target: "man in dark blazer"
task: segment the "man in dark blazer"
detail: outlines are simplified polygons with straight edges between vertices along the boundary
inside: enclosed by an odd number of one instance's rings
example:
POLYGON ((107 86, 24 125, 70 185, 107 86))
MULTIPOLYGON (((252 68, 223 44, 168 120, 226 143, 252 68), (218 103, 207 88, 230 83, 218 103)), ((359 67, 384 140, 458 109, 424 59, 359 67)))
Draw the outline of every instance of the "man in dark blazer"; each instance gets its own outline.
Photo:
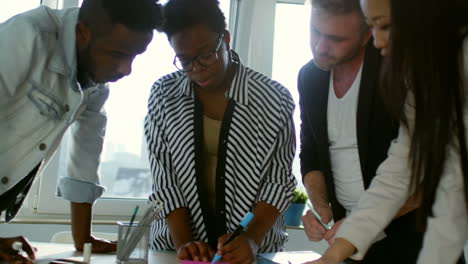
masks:
MULTIPOLYGON (((301 113, 301 148, 300 156, 303 181, 315 209, 325 223, 329 223, 333 218, 335 225, 329 230, 321 225, 309 210, 303 218, 306 233, 310 240, 317 241, 324 239, 331 243, 339 226, 346 215, 358 201, 360 196, 369 186, 378 166, 386 159, 391 140, 397 137, 398 123, 387 114, 378 90, 378 79, 381 57, 370 41, 370 31, 360 10, 359 0, 313 0, 311 18, 311 48, 315 58, 301 68, 298 79, 299 101, 301 113)), ((417 204, 413 199, 408 202, 374 245, 361 263, 415 263, 422 241, 422 234, 416 231, 414 217, 417 204)), ((355 263, 351 259, 347 263, 355 263)))

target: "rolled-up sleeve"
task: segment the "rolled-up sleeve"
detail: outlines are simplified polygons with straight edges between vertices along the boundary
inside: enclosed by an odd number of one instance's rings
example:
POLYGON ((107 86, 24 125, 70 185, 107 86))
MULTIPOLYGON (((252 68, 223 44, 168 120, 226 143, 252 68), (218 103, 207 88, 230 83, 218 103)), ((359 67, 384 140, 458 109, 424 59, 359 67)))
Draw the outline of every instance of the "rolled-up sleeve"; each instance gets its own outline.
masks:
POLYGON ((277 137, 274 146, 271 162, 271 169, 262 183, 257 201, 263 201, 275 207, 281 214, 285 212, 292 198, 293 192, 297 182, 291 170, 295 151, 295 137, 293 117, 294 103, 288 93, 283 96, 281 110, 281 123, 280 132, 277 137))
POLYGON ((165 121, 163 96, 161 87, 163 81, 159 81, 154 84, 149 100, 148 113, 145 119, 145 134, 148 147, 150 168, 153 179, 153 191, 149 199, 152 201, 157 200, 163 202, 163 209, 156 219, 162 219, 177 208, 186 207, 187 205, 176 176, 173 170, 172 160, 170 154, 167 140, 165 139, 163 125, 165 121))
POLYGON ((107 119, 103 106, 108 97, 109 91, 106 86, 101 86, 97 89, 92 91, 88 94, 88 98, 84 111, 78 115, 76 120, 71 126, 71 138, 68 156, 66 173, 60 178, 57 191, 57 195, 62 197, 67 200, 79 203, 94 203, 103 193, 105 189, 100 183, 100 179, 98 173, 98 169, 100 161, 100 156, 102 152, 107 119))

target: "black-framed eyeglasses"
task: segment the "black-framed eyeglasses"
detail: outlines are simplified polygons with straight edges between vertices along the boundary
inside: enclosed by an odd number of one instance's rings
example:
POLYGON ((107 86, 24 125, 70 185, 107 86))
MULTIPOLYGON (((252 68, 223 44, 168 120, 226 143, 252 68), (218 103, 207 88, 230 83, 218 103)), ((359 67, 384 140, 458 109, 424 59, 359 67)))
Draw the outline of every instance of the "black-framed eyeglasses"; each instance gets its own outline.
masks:
POLYGON ((176 56, 175 57, 173 61, 173 63, 178 70, 185 72, 190 72, 193 70, 195 61, 200 65, 204 67, 208 67, 214 64, 218 61, 218 51, 221 46, 223 38, 224 38, 224 34, 221 34, 217 41, 216 48, 213 50, 199 55, 191 59, 183 59, 176 56))

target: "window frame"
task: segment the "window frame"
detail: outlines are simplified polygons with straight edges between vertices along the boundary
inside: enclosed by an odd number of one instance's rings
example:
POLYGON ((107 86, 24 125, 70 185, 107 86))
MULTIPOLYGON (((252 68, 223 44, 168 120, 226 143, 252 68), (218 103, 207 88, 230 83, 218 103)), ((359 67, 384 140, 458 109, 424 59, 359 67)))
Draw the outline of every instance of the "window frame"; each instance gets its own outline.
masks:
POLYGON ((306 0, 277 0, 277 3, 280 4, 293 4, 304 5, 306 2, 306 0))

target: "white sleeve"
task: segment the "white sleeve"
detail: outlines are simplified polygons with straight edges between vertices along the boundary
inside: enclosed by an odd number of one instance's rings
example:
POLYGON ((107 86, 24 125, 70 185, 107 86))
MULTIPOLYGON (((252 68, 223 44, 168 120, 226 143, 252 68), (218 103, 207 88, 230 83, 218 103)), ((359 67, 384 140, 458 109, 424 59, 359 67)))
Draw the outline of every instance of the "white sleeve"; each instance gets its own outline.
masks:
MULTIPOLYGON (((408 190, 410 179, 410 165, 409 160, 410 138, 408 129, 404 125, 400 125, 398 137, 391 144, 389 150, 387 159, 379 166, 376 176, 374 177, 370 186, 364 193, 356 206, 342 224, 336 235, 337 238, 344 238, 353 244, 358 249, 353 259, 362 259, 369 248, 385 228, 392 220, 399 210, 409 197, 408 190)), ((404 108, 411 128, 413 122, 414 110, 413 106, 407 103, 404 108)))

